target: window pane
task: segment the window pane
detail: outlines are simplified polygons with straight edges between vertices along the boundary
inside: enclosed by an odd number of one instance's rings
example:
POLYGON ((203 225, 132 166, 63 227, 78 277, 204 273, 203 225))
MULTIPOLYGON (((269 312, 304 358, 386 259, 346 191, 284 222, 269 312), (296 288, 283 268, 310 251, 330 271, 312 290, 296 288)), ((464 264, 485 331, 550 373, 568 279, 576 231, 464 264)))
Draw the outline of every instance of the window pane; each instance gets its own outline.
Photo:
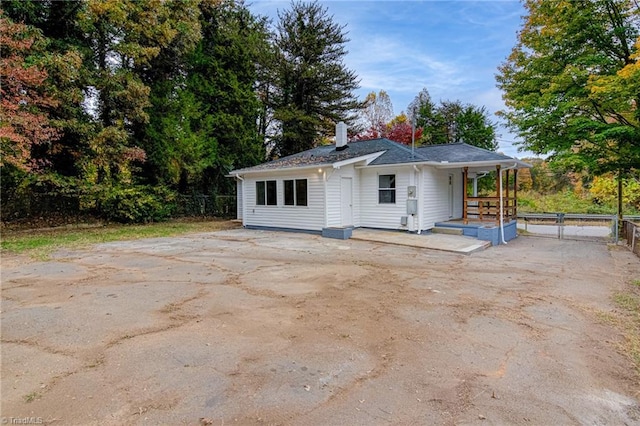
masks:
POLYGON ((294 181, 292 180, 284 180, 284 204, 287 205, 293 205, 295 204, 294 197, 294 181))
POLYGON ((275 181, 267 181, 266 184, 266 195, 267 205, 277 205, 277 182, 275 181))
POLYGON ((307 206, 307 179, 300 179, 296 181, 296 205, 301 206, 307 206))
POLYGON ((384 189, 380 189, 379 192, 379 203, 382 204, 394 204, 395 202, 395 189, 390 189, 388 190, 384 189))
POLYGON ((379 175, 379 188, 387 188, 392 189, 390 188, 395 188, 395 175, 379 175))
POLYGON ((265 182, 263 181, 257 181, 256 184, 256 205, 265 205, 265 182))

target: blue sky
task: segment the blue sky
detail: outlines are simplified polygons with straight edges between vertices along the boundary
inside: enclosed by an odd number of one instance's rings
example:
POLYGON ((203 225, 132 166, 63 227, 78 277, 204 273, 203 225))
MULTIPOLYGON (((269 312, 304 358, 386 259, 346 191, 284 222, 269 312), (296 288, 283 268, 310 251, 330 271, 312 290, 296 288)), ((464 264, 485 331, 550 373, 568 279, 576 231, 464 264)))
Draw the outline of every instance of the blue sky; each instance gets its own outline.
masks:
MULTIPOLYGON (((445 100, 457 100, 486 108, 491 114, 504 108, 500 90, 496 87, 495 76, 498 66, 506 59, 515 43, 525 10, 519 1, 497 1, 493 0, 475 1, 357 1, 333 0, 320 2, 339 24, 344 25, 350 41, 347 45, 348 53, 344 61, 347 67, 355 71, 361 81, 357 94, 362 100, 370 92, 384 90, 389 94, 396 115, 405 110, 421 89, 426 87, 434 101, 445 100)), ((289 8, 291 2, 282 0, 254 0, 249 6, 254 13, 268 17, 277 23, 277 11, 289 8)), ((518 151, 511 143, 517 138, 501 125, 498 130, 499 150, 508 155, 522 157, 532 154, 518 151)), ((493 121, 499 122, 498 117, 492 116, 493 121)))

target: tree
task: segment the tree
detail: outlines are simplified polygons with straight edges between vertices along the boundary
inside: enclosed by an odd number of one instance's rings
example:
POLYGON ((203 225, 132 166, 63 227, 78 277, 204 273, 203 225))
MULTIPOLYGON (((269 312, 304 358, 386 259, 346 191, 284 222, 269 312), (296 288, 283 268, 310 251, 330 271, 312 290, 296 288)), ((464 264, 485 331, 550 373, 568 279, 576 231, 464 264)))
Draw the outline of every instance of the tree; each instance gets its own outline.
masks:
POLYGON ((374 92, 370 92, 365 99, 362 109, 360 111, 360 121, 359 125, 361 128, 354 139, 370 139, 383 137, 387 130, 387 124, 393 120, 393 107, 389 96, 383 89, 377 94, 374 92))
POLYGON ((495 123, 491 121, 485 107, 479 107, 469 104, 464 104, 460 101, 442 101, 437 105, 433 103, 426 87, 414 99, 409 106, 410 115, 415 121, 417 127, 421 127, 423 131, 420 144, 443 144, 463 142, 486 149, 494 151, 498 148, 495 123))
POLYGON ((232 189, 233 182, 225 176, 230 170, 254 165, 264 161, 266 156, 264 144, 259 135, 260 102, 255 88, 259 77, 258 71, 263 52, 268 50, 268 34, 265 20, 254 16, 242 3, 222 2, 201 5, 203 38, 189 59, 189 69, 186 87, 193 95, 204 115, 203 120, 192 121, 198 127, 200 140, 206 141, 202 155, 192 167, 200 168, 203 174, 200 181, 204 191, 224 192, 232 189))
POLYGON ((333 135, 335 122, 343 121, 350 125, 354 118, 352 113, 359 105, 353 91, 358 88, 358 81, 355 73, 344 66, 343 59, 347 52, 344 46, 348 40, 343 27, 334 22, 332 17, 328 15, 327 10, 316 1, 310 3, 292 2, 291 9, 280 13, 274 42, 277 67, 275 71, 275 92, 273 96, 274 119, 279 123, 279 135, 275 138, 271 156, 284 156, 314 147, 324 137, 333 135))
POLYGON ((98 131, 90 141, 93 157, 92 161, 85 164, 88 180, 98 183, 114 182, 128 184, 133 183, 133 165, 145 161, 146 154, 133 137, 135 129, 149 122, 150 87, 142 81, 141 71, 149 67, 153 59, 174 40, 185 23, 174 19, 172 14, 183 4, 178 0, 170 1, 150 0, 146 1, 124 0, 103 1, 99 0, 87 0, 85 9, 79 15, 80 25, 90 37, 92 76, 88 90, 93 93, 92 100, 95 104, 98 131))
POLYGON ((403 113, 397 116, 387 123, 385 131, 382 136, 399 143, 407 145, 411 145, 413 141, 418 141, 422 135, 422 128, 414 128, 405 114, 403 113), (413 139, 412 136, 412 130, 413 132, 413 139))
POLYGON ((512 127, 523 138, 522 147, 538 154, 548 154, 551 161, 573 170, 587 169, 596 176, 614 171, 618 176, 618 215, 622 214, 622 179, 640 167, 640 132, 639 128, 640 82, 640 69, 638 65, 640 8, 634 0, 597 0, 555 1, 528 0, 524 3, 528 13, 516 44, 506 62, 500 66, 497 81, 508 109, 502 113, 512 127))
POLYGON ((48 76, 46 70, 37 63, 38 56, 43 54, 42 45, 37 44, 43 40, 37 31, 22 24, 17 24, 0 14, 0 46, 2 53, 0 60, 1 79, 0 88, 1 97, 0 122, 0 166, 10 165, 20 170, 31 171, 42 167, 43 163, 36 161, 33 152, 38 146, 54 140, 59 137, 59 131, 50 123, 49 110, 59 103, 47 90, 45 82, 48 76))
POLYGON ((6 14, 13 20, 38 29, 42 35, 43 52, 38 55, 39 63, 47 72, 47 78, 45 82, 47 89, 58 101, 56 106, 49 109, 49 117, 57 129, 59 137, 46 144, 41 144, 33 152, 34 158, 47 165, 46 171, 67 176, 78 176, 81 171, 78 166, 87 150, 87 140, 91 139, 93 128, 90 117, 86 112, 83 105, 88 73, 83 62, 83 56, 88 53, 88 41, 79 25, 78 16, 85 6, 83 0, 69 0, 61 2, 26 0, 4 0, 2 6, 6 14))

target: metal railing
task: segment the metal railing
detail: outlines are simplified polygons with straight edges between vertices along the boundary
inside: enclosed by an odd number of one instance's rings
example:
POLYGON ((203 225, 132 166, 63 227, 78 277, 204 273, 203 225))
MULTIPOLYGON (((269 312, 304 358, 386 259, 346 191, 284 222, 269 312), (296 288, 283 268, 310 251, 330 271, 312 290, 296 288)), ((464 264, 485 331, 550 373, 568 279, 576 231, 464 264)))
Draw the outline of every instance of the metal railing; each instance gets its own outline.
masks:
MULTIPOLYGON (((581 222, 609 222, 610 237, 613 242, 618 243, 620 236, 620 229, 617 215, 599 214, 581 214, 571 213, 555 212, 553 213, 518 213, 517 217, 524 221, 525 231, 529 231, 528 226, 530 222, 535 222, 536 224, 553 225, 557 226, 557 238, 564 239, 565 227, 568 221, 580 227, 581 222)), ((640 220, 640 216, 629 216, 624 216, 625 221, 640 220)))

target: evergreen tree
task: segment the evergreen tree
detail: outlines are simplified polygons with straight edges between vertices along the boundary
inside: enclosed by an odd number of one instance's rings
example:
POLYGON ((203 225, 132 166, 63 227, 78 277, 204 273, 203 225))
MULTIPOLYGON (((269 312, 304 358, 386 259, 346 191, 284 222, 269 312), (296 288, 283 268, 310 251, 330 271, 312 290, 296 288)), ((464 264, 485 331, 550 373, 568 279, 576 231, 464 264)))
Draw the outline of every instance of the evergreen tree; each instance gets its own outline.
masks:
POLYGON ((343 59, 346 54, 345 44, 348 40, 343 27, 334 22, 326 9, 315 1, 310 3, 292 2, 291 9, 280 13, 274 44, 276 52, 275 91, 273 99, 274 118, 279 123, 279 133, 275 139, 271 152, 271 156, 284 156, 311 148, 319 143, 323 137, 333 136, 335 123, 342 120, 349 124, 355 118, 353 112, 360 105, 352 92, 358 88, 358 81, 355 73, 344 66, 343 59))
POLYGON ((252 15, 243 3, 226 2, 218 3, 202 3, 201 8, 202 39, 189 59, 189 68, 185 89, 192 93, 195 101, 199 106, 198 110, 204 116, 197 124, 199 137, 203 144, 200 148, 198 163, 199 185, 202 190, 208 192, 229 192, 234 182, 224 176, 232 169, 254 165, 266 159, 263 141, 259 136, 259 122, 260 104, 256 91, 258 76, 258 67, 264 51, 268 52, 266 22, 252 15))

